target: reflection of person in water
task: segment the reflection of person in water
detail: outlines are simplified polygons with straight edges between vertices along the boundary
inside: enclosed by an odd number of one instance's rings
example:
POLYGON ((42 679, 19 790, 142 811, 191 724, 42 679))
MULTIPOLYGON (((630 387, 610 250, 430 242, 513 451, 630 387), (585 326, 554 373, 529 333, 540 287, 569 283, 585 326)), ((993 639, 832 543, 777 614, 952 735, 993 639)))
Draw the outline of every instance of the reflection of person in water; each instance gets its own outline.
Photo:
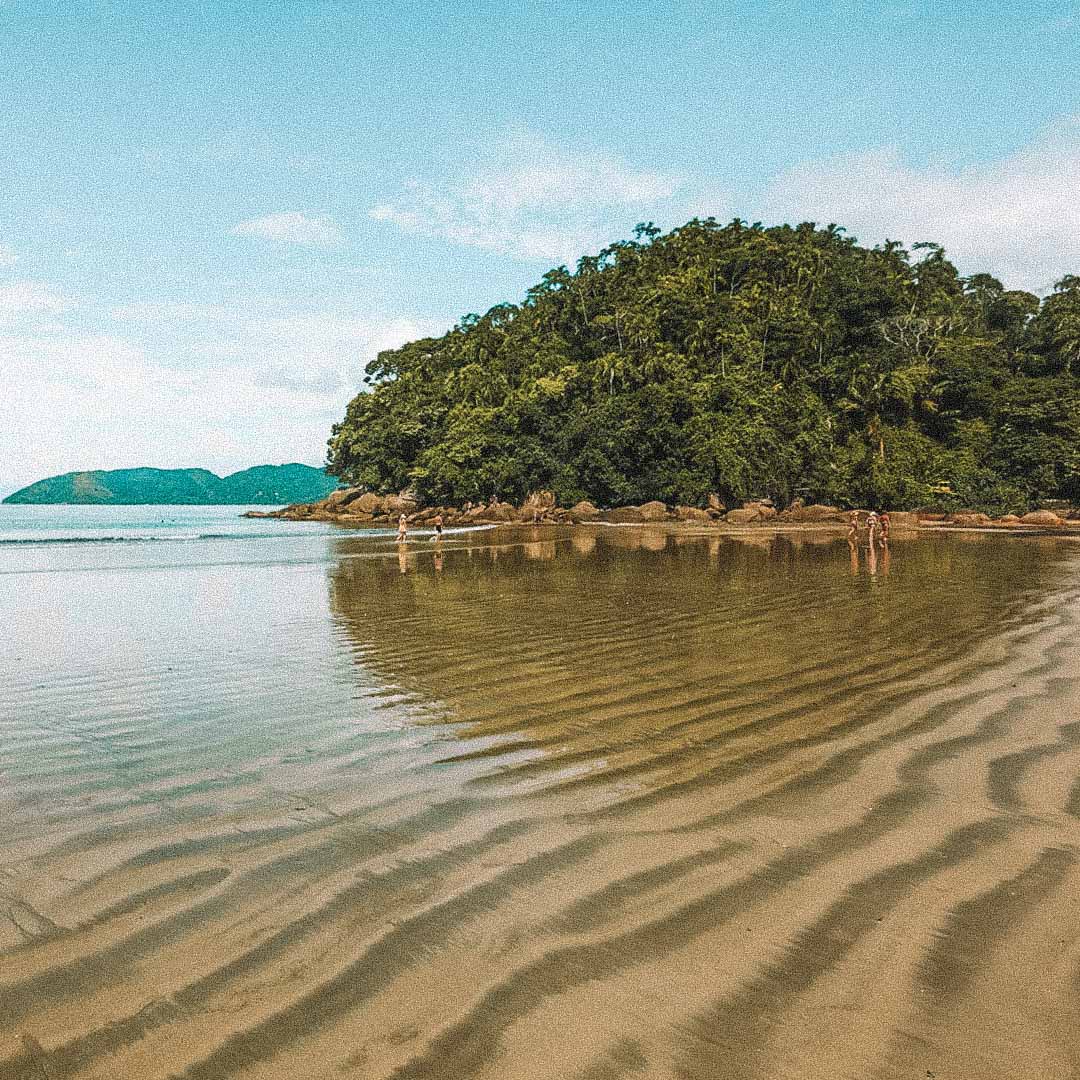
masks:
POLYGON ((873 539, 873 531, 871 531, 871 541, 868 549, 867 566, 868 571, 871 576, 875 576, 877 572, 877 551, 873 539))
POLYGON ((399 572, 403 575, 407 573, 408 569, 408 555, 407 550, 403 547, 398 547, 398 556, 399 572))
POLYGON ((434 568, 436 572, 441 572, 443 569, 443 554, 441 550, 436 550, 434 557, 434 568))
POLYGON ((859 568, 859 562, 858 547, 856 539, 849 536, 848 542, 850 557, 850 569, 853 576, 858 574, 859 568))

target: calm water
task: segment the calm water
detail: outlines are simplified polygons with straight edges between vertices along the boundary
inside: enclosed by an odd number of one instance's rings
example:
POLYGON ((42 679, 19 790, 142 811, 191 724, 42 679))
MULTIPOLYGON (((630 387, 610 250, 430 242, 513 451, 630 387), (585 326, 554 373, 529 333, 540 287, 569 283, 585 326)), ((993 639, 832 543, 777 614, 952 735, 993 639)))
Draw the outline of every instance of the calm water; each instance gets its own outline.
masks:
MULTIPOLYGON (((1070 727, 1080 552, 1068 541, 958 535, 899 540, 877 558, 828 536, 720 538, 622 528, 453 530, 438 547, 424 534, 400 550, 389 533, 239 518, 242 507, 0 508, 0 1076, 156 1077, 787 1076, 902 1074, 928 1045, 940 1064, 962 1031, 985 1054, 979 1009, 996 991, 993 948, 963 949, 964 903, 990 905, 1005 966, 1014 945, 1041 957, 1018 892, 1057 933, 1056 898, 1073 888, 1079 735, 1070 727), (901 974, 873 1023, 838 1057, 828 1048, 849 987, 867 982, 883 962, 901 974), (940 1008, 932 1022, 920 1003, 928 993, 940 1008)), ((1073 1025, 1050 1021, 1025 1059, 1073 1066, 1073 1025)), ((1074 929, 1055 948, 1077 951, 1074 929)))

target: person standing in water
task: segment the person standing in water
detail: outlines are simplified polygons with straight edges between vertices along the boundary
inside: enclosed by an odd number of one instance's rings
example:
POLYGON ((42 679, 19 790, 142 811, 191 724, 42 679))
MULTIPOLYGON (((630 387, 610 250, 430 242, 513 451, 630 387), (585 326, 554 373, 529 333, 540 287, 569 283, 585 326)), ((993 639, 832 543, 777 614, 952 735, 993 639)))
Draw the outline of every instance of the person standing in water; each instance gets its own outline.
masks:
POLYGON ((879 514, 880 532, 880 543, 882 547, 887 547, 889 538, 890 520, 888 511, 884 510, 879 514))
POLYGON ((879 522, 877 514, 871 510, 867 517, 867 526, 869 537, 869 543, 872 550, 875 544, 876 534, 879 522))
POLYGON ((405 513, 401 513, 398 520, 397 543, 404 543, 407 539, 407 518, 405 513))
POLYGON ((857 540, 858 528, 858 510, 850 510, 848 522, 849 527, 847 537, 850 543, 857 540))
POLYGON ((434 523, 435 534, 433 538, 434 541, 441 541, 443 533, 443 517, 441 513, 434 518, 434 523))

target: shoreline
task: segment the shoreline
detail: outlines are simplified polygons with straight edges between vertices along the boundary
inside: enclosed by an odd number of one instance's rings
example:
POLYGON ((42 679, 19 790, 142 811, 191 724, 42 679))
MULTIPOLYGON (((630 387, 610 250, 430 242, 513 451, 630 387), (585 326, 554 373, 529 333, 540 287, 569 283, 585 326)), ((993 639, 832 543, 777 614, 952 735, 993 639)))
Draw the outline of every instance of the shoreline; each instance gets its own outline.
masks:
MULTIPOLYGON (((772 535, 813 532, 847 536, 852 512, 860 517, 858 537, 865 536, 865 519, 870 510, 796 503, 780 512, 768 501, 749 502, 728 510, 716 496, 709 496, 709 507, 669 506, 657 501, 603 510, 584 500, 571 507, 559 507, 552 491, 533 492, 521 506, 496 501, 476 507, 421 506, 409 493, 381 496, 355 488, 341 489, 319 502, 294 504, 272 511, 248 510, 242 517, 331 523, 354 528, 394 529, 403 516, 409 530, 434 526, 437 517, 446 528, 481 525, 546 527, 599 525, 646 526, 684 535, 772 535)), ((1080 536, 1080 511, 1040 509, 1021 516, 1009 515, 994 519, 980 512, 889 511, 891 536, 910 536, 935 532, 967 532, 1080 536)))

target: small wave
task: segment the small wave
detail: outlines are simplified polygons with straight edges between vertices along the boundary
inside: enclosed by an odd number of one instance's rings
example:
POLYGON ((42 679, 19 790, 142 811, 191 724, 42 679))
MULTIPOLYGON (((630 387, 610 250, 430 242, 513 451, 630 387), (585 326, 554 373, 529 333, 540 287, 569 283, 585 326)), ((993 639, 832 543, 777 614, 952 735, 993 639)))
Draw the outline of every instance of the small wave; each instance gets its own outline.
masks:
POLYGON ((177 533, 157 535, 110 535, 104 536, 26 537, 11 538, 0 537, 0 546, 61 545, 92 544, 137 544, 167 542, 187 542, 211 540, 255 540, 297 538, 305 535, 314 536, 322 536, 327 534, 319 533, 281 532, 277 533, 252 532, 248 533, 177 533))

